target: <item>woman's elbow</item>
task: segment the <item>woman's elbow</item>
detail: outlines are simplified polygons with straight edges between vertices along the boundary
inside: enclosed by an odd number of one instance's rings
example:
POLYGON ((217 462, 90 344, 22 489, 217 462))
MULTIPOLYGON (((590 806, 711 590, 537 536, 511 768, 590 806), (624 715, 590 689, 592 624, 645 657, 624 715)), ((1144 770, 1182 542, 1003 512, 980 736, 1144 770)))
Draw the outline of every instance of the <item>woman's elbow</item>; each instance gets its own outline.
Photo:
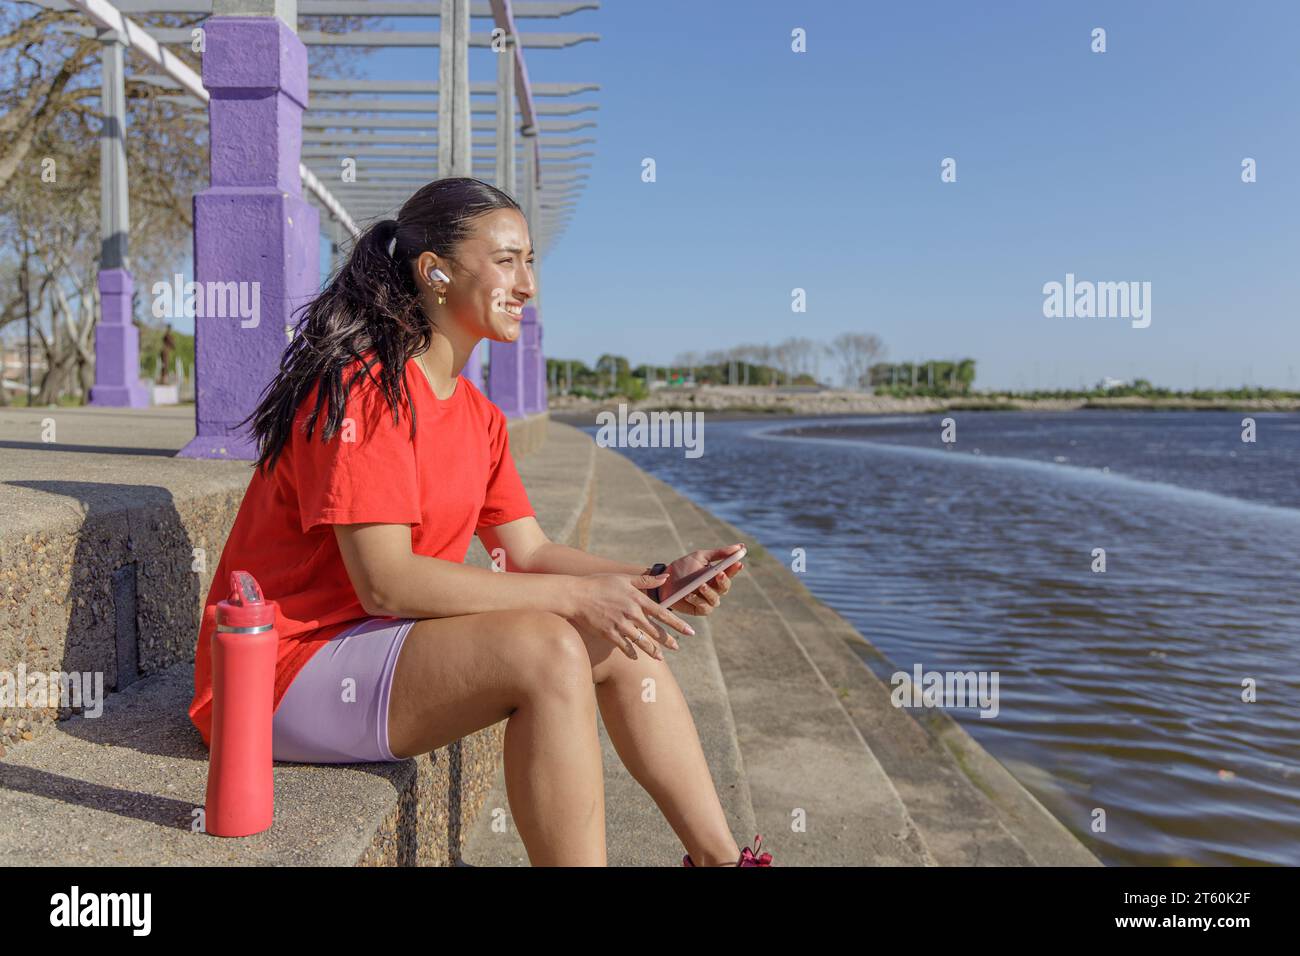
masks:
POLYGON ((386 601, 382 596, 369 592, 357 594, 359 603, 367 616, 376 617, 384 617, 395 616, 386 601))
POLYGON ((367 616, 392 617, 402 616, 397 605, 401 603, 399 597, 391 589, 375 583, 369 583, 364 587, 356 590, 357 598, 367 616))
POLYGON ((409 529, 403 526, 359 525, 335 525, 340 555, 357 601, 368 616, 398 616, 394 606, 401 603, 401 583, 408 577, 409 543, 409 529))

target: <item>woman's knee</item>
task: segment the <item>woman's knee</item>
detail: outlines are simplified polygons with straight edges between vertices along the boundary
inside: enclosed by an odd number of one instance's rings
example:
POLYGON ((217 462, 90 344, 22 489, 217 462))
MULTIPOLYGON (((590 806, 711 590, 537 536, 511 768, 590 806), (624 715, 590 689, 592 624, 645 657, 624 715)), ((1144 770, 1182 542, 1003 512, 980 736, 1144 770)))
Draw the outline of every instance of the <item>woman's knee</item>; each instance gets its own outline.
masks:
POLYGON ((529 690, 537 693, 550 694, 577 692, 587 695, 593 695, 591 665, 584 640, 572 623, 559 614, 542 611, 521 611, 514 622, 515 638, 514 643, 528 679, 529 690))

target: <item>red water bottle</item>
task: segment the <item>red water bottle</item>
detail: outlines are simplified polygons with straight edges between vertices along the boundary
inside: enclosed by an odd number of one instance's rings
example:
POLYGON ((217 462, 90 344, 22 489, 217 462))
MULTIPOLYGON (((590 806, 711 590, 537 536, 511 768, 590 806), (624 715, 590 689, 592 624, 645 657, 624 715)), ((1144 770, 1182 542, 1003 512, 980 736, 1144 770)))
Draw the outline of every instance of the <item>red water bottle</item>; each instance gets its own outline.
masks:
POLYGON ((273 823, 272 731, 274 685, 278 638, 275 623, 276 602, 265 602, 257 582, 247 571, 231 572, 231 597, 216 604, 216 629, 211 646, 213 695, 209 771, 205 811, 206 833, 221 836, 246 836, 267 830, 273 823))

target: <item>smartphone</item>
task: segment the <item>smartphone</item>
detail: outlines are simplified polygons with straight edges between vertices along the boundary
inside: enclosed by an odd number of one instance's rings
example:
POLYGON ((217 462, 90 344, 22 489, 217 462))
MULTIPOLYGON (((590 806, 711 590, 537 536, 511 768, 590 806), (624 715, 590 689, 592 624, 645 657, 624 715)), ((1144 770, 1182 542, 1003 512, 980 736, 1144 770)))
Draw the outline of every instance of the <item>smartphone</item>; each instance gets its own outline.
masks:
POLYGON ((742 559, 747 554, 747 548, 742 546, 739 550, 701 570, 679 584, 674 593, 659 602, 660 607, 670 608, 684 597, 709 581, 719 573, 742 559))

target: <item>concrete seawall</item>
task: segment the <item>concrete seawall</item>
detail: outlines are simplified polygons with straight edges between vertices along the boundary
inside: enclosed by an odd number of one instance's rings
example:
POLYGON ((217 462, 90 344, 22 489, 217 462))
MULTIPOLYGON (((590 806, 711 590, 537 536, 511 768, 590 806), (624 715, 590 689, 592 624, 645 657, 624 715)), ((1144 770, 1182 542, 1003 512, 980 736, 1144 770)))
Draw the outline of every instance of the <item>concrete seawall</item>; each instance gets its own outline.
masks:
MULTIPOLYGON (((596 506, 589 539, 592 552, 634 563, 745 540, 750 554, 722 608, 707 618, 689 618, 697 633, 666 657, 690 705, 724 808, 742 846, 758 832, 781 865, 1099 865, 1094 856, 946 713, 928 710, 921 721, 890 703, 890 691, 863 662, 880 653, 846 620, 807 591, 797 577, 750 536, 698 506, 615 451, 596 450, 596 506)), ((649 796, 625 769, 601 721, 605 774, 608 860, 611 865, 678 864, 681 846, 649 796)), ((527 865, 527 856, 513 829, 498 833, 485 812, 471 833, 464 860, 473 865, 527 865)), ((509 815, 501 769, 484 805, 509 815)))

